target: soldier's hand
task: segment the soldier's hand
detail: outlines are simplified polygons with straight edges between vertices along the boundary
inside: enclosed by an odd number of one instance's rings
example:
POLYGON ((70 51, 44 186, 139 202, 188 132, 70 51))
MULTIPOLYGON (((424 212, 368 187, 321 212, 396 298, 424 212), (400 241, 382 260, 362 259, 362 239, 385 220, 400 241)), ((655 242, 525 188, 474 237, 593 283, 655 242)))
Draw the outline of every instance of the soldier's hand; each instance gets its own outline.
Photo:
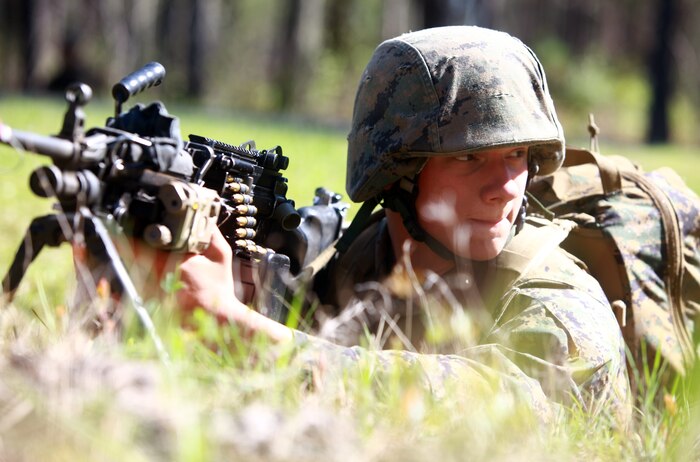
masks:
POLYGON ((249 308, 236 297, 234 290, 234 278, 232 264, 233 255, 231 247, 217 228, 213 234, 211 244, 203 254, 187 254, 179 265, 181 279, 185 287, 178 292, 177 297, 179 305, 186 313, 198 307, 202 308, 217 317, 221 323, 229 323, 236 324, 245 334, 261 333, 268 336, 274 341, 287 341, 293 338, 292 331, 283 325, 272 320, 249 308))
POLYGON ((178 301, 182 309, 189 311, 197 307, 201 307, 215 314, 226 304, 235 299, 233 274, 232 273, 232 250, 217 227, 212 236, 212 241, 206 251, 201 254, 186 254, 179 266, 181 279, 185 287, 178 292, 178 301))
MULTIPOLYGON (((136 284, 143 294, 148 287, 163 295, 158 289, 162 280, 168 272, 179 270, 179 277, 184 286, 175 294, 178 307, 183 311, 185 323, 189 314, 196 308, 201 308, 215 316, 223 324, 235 324, 246 334, 262 333, 274 341, 286 341, 294 338, 291 330, 251 309, 237 298, 234 291, 235 282, 232 265, 233 251, 217 227, 213 233, 211 245, 201 254, 186 254, 156 250, 138 240, 129 240, 128 245, 133 256, 132 270, 139 269, 148 276, 146 284, 136 284)), ((120 254, 124 255, 125 250, 120 248, 120 254)))

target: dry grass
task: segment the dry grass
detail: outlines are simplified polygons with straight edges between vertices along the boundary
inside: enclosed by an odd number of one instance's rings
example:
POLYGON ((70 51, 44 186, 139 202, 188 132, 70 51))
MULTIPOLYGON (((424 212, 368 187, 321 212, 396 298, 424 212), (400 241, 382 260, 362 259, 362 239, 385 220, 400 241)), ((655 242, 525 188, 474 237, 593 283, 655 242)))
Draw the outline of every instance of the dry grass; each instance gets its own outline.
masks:
MULTIPOLYGON (((654 368, 639 368, 642 386, 636 398, 636 425, 628 434, 613 430, 605 414, 594 419, 578 409, 565 410, 554 425, 539 427, 505 395, 482 400, 464 400, 459 390, 437 397, 424 388, 410 371, 397 370, 379 375, 369 362, 319 381, 312 370, 299 366, 292 351, 280 351, 260 339, 250 343, 242 342, 235 329, 221 329, 207 316, 199 315, 194 330, 183 330, 166 301, 148 306, 171 359, 168 365, 159 361, 152 343, 131 313, 124 317, 122 331, 91 337, 82 328, 86 318, 66 308, 73 277, 70 253, 66 248, 44 253, 32 267, 14 303, 0 308, 0 460, 25 461, 138 460, 392 461, 455 460, 687 460, 700 458, 696 435, 700 434, 700 413, 698 409, 700 369, 664 390, 654 368)), ((240 138, 281 136, 268 144, 282 144, 296 166, 290 169, 291 196, 309 198, 319 183, 342 190, 342 162, 328 160, 344 158, 342 134, 304 130, 296 126, 252 123, 248 127, 261 133, 240 138)), ((4 239, 0 249, 1 261, 6 265, 32 216, 50 211, 47 202, 30 196, 25 181, 39 159, 18 159, 2 148, 0 192, 4 204, 0 224, 4 239)), ((0 101, 0 116, 5 122, 46 134, 58 129, 62 105, 40 101, 48 108, 38 117, 20 109, 26 100, 0 101)), ((222 117, 214 121, 200 114, 185 114, 193 132, 206 133, 228 141, 240 137, 227 131, 234 120, 222 117)), ((680 163, 693 161, 687 155, 668 154, 680 163)), ((661 156, 655 150, 646 156, 661 156)))

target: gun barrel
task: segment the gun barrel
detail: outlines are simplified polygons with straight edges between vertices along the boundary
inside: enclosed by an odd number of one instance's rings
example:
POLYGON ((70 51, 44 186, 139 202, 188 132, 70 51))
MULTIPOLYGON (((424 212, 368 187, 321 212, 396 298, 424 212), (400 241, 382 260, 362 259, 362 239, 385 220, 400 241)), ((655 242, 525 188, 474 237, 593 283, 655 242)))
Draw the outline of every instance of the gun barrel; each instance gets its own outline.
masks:
POLYGON ((294 207, 293 202, 286 200, 278 204, 273 213, 273 218, 279 222, 283 229, 288 230, 292 230, 297 228, 301 221, 301 217, 298 211, 294 207))
POLYGON ((6 125, 0 124, 0 142, 11 146, 15 148, 31 152, 48 156, 55 160, 68 160, 74 157, 75 151, 75 147, 74 143, 68 140, 50 136, 46 136, 33 133, 16 130, 6 125))

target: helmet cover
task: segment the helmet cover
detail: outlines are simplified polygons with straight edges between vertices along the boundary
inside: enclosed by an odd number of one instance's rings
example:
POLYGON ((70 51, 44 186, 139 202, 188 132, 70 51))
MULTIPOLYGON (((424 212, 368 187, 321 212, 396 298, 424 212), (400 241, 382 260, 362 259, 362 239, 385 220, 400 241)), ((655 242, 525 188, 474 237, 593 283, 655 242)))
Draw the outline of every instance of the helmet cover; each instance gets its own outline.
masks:
POLYGON ((378 46, 364 72, 356 95, 351 130, 349 134, 346 188, 351 199, 360 202, 374 197, 402 177, 412 177, 420 171, 430 156, 457 156, 486 149, 528 145, 530 159, 538 164, 540 175, 552 173, 562 164, 564 155, 564 137, 547 86, 543 68, 534 53, 519 40, 505 33, 472 26, 451 26, 423 30, 406 34, 384 42, 378 46))

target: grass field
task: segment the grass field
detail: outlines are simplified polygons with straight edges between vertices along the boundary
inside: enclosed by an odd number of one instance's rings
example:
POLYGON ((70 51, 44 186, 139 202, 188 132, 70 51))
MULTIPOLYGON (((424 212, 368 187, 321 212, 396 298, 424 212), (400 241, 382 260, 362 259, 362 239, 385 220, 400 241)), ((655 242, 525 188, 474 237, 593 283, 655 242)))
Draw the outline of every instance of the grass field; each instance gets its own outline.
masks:
MULTIPOLYGON (((611 429, 605 416, 594 419, 575 409, 564 412, 555 425, 534 430, 530 416, 504 397, 483 402, 457 400, 459 393, 436 399, 409 373, 390 374, 379 379, 371 362, 319 383, 318 377, 302 374, 292 353, 274 348, 259 339, 244 345, 235 329, 219 329, 209 317, 199 315, 192 330, 183 330, 168 308, 173 300, 148 304, 171 360, 167 366, 158 361, 152 343, 132 317, 126 315, 124 333, 87 338, 79 327, 83 318, 65 311, 74 273, 68 248, 46 250, 31 267, 14 303, 0 311, 0 460, 32 461, 157 460, 197 461, 220 460, 343 460, 399 461, 438 460, 687 460, 700 457, 696 441, 700 428, 700 413, 694 406, 698 401, 700 371, 692 371, 672 388, 657 391, 660 382, 652 369, 640 371, 642 386, 636 399, 636 424, 628 433, 611 429)), ((316 127, 293 121, 219 113, 182 106, 168 109, 180 118, 182 132, 201 134, 235 144, 254 138, 261 149, 280 144, 290 158, 288 195, 300 205, 310 204, 315 188, 322 185, 344 193, 345 132, 316 127)), ((3 212, 0 216, 0 269, 4 272, 31 218, 51 211, 50 201, 32 196, 26 184, 31 171, 46 160, 0 147, 0 195, 3 212)), ((65 104, 41 98, 0 98, 0 120, 16 128, 46 134, 59 131, 65 104)), ((604 153, 628 155, 649 170, 665 164, 676 169, 694 190, 700 190, 700 170, 695 167, 700 148, 673 146, 646 147, 608 145, 601 141, 604 153)), ((89 126, 101 125, 113 108, 99 101, 87 108, 89 126)))

